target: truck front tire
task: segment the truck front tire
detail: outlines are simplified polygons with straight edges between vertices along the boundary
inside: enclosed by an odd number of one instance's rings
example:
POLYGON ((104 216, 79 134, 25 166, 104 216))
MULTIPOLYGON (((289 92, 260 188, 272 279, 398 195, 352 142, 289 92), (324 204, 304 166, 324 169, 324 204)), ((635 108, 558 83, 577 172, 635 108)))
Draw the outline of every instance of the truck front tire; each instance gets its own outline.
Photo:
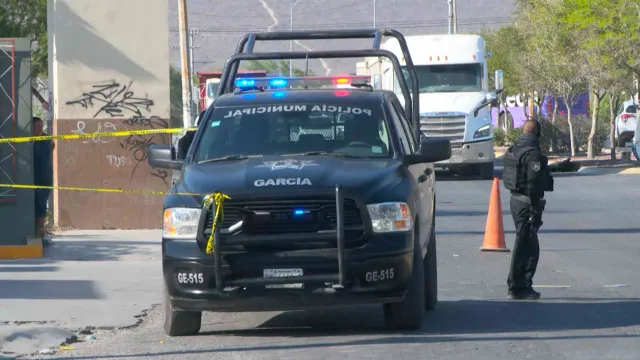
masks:
POLYGON ((165 283, 164 287, 163 304, 165 321, 164 324, 164 330, 167 335, 172 336, 184 336, 195 335, 199 333, 201 326, 202 313, 193 311, 180 311, 173 308, 167 288, 165 283))
POLYGON ((424 287, 425 293, 425 310, 430 311, 434 310, 438 301, 438 286, 437 263, 437 250, 435 226, 435 215, 432 224, 432 229, 430 233, 430 238, 427 250, 427 253, 424 259, 424 279, 425 283, 424 287))
POLYGON ((422 328, 425 305, 425 292, 424 265, 421 253, 420 243, 418 230, 416 229, 414 236, 413 267, 411 277, 407 286, 407 294, 403 301, 396 303, 388 303, 383 305, 383 310, 386 324, 392 329, 397 330, 416 330, 422 328))

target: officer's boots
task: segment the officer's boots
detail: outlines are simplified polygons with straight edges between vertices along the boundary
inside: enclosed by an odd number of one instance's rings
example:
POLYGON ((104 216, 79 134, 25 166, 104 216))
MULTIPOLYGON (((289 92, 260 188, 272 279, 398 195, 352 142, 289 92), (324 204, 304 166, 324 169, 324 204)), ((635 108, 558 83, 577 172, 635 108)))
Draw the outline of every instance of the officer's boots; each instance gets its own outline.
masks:
POLYGON ((519 291, 509 291, 508 294, 508 299, 517 300, 536 300, 540 299, 540 293, 536 291, 531 288, 527 288, 519 291))

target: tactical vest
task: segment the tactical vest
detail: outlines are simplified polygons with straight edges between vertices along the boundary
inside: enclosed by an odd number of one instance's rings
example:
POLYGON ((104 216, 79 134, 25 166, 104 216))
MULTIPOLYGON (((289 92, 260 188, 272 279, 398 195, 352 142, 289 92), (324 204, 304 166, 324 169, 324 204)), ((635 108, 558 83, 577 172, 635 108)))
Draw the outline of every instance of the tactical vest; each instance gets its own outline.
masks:
POLYGON ((538 148, 531 146, 526 146, 521 148, 517 148, 514 153, 514 145, 511 145, 503 156, 504 167, 502 180, 506 189, 516 193, 524 193, 526 184, 525 183, 525 177, 523 172, 526 172, 522 165, 521 161, 525 154, 538 148))

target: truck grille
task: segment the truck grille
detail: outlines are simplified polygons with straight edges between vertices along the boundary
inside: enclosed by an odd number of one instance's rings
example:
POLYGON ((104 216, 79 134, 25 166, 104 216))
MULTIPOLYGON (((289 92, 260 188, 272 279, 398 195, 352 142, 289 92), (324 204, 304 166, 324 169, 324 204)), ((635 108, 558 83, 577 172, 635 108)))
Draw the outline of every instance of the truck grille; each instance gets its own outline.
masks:
MULTIPOLYGON (((244 236, 259 235, 301 233, 316 233, 320 231, 327 231, 336 230, 337 226, 336 206, 334 197, 325 199, 303 199, 267 200, 259 201, 251 200, 241 201, 227 200, 224 204, 224 218, 220 229, 226 229, 239 222, 243 222, 240 232, 244 236)), ((344 199, 345 241, 354 240, 360 237, 364 232, 363 224, 360 212, 355 202, 351 199, 344 199)), ((213 212, 208 212, 203 232, 206 238, 210 235, 213 222, 213 212)))
POLYGON ((459 148, 463 145, 465 130, 465 116, 456 116, 452 117, 420 117, 420 127, 422 132, 429 137, 444 137, 450 140, 452 148, 459 148))

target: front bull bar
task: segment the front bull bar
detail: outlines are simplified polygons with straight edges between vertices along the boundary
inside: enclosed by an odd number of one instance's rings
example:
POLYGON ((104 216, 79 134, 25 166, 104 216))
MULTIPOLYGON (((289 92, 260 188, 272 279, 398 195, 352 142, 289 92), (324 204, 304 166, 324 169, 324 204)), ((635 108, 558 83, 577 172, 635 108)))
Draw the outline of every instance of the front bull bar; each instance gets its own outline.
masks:
POLYGON ((291 277, 267 278, 248 278, 229 280, 225 281, 223 271, 223 260, 222 247, 232 242, 232 240, 222 239, 220 235, 220 226, 216 226, 214 237, 214 250, 215 265, 214 269, 215 275, 215 283, 217 291, 221 294, 226 286, 243 286, 266 285, 277 285, 295 282, 325 282, 336 283, 343 288, 347 285, 347 262, 345 246, 344 202, 344 198, 343 191, 339 185, 335 186, 336 209, 336 237, 338 261, 338 274, 307 275, 291 277))

